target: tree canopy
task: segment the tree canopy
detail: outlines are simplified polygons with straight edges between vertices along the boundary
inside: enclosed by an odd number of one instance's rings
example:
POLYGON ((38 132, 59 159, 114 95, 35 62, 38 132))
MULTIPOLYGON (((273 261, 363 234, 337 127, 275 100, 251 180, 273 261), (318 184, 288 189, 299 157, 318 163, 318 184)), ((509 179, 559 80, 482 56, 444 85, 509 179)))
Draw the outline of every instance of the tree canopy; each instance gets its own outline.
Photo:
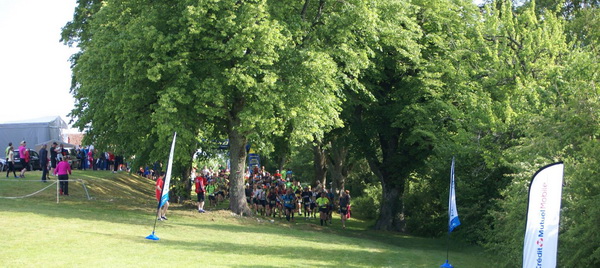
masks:
MULTIPOLYGON (((520 1, 516 6, 509 0, 488 1, 479 8, 469 1, 397 0, 298 1, 286 0, 218 1, 209 0, 80 0, 72 20, 63 29, 62 42, 80 47, 80 52, 72 57, 73 82, 71 90, 77 102, 72 114, 78 128, 87 130, 87 139, 99 146, 133 157, 140 163, 165 161, 173 132, 178 132, 176 170, 189 195, 189 172, 193 153, 211 141, 228 139, 231 164, 231 211, 248 215, 243 189, 247 144, 270 157, 277 169, 289 164, 315 170, 304 174, 306 183, 329 177, 337 188, 352 188, 359 204, 377 204, 377 229, 394 230, 433 237, 445 232, 449 163, 453 155, 457 160, 457 198, 462 224, 456 231, 462 239, 481 244, 505 256, 517 256, 523 232, 527 183, 537 168, 555 161, 564 160, 566 171, 559 260, 566 266, 598 266, 600 258, 594 247, 600 240, 593 232, 600 210, 593 208, 599 194, 598 171, 600 100, 598 58, 598 1, 520 1), (584 246, 573 246, 579 241, 587 241, 584 246)), ((507 268, 519 263, 518 256, 501 260, 507 268)))

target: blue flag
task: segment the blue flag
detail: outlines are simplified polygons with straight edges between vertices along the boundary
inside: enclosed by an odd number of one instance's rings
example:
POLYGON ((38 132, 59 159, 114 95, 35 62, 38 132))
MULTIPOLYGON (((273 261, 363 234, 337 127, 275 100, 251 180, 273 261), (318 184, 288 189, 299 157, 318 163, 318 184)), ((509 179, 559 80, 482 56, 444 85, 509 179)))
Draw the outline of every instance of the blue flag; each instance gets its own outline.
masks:
POLYGON ((448 232, 451 232, 457 227, 461 224, 459 219, 458 216, 457 207, 456 209, 455 187, 454 177, 455 171, 455 163, 454 158, 453 156, 451 167, 451 174, 449 200, 449 219, 448 232))

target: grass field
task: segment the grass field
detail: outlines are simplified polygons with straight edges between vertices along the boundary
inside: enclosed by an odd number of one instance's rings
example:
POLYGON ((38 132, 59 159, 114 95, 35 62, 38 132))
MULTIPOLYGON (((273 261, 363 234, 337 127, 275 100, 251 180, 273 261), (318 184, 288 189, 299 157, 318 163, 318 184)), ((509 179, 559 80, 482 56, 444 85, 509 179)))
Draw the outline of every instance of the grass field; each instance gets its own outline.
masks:
MULTIPOLYGON (((155 242, 144 238, 153 231, 156 205, 153 192, 154 186, 152 181, 123 173, 117 174, 101 171, 74 171, 71 180, 80 178, 81 182, 70 182, 70 195, 56 200, 56 184, 37 194, 26 198, 10 199, 0 198, 0 227, 3 231, 0 253, 0 267, 154 267, 158 265, 203 267, 438 267, 445 262, 446 255, 446 240, 411 237, 397 233, 374 231, 367 228, 371 223, 353 218, 349 220, 347 229, 343 230, 338 217, 334 217, 333 226, 319 227, 318 221, 299 218, 293 223, 259 217, 238 217, 223 209, 214 209, 204 214, 199 214, 191 204, 171 204, 168 214, 169 220, 156 223, 156 235, 161 239, 155 242), (87 199, 82 182, 86 185, 91 199, 87 199)), ((40 176, 40 172, 28 172, 26 179, 14 179, 0 177, 0 197, 21 196, 35 192, 53 183, 36 181, 40 176)), ((450 250, 450 260, 454 267, 489 267, 489 257, 479 248, 454 242, 450 250)))

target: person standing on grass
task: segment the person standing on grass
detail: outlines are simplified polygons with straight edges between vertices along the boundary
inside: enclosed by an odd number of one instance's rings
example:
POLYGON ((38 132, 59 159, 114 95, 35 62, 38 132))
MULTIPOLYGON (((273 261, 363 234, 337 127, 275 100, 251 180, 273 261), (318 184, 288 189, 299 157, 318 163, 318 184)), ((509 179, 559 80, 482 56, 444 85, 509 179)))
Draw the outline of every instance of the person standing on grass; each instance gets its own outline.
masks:
POLYGON ((88 167, 88 162, 87 155, 88 151, 87 147, 83 147, 80 152, 80 157, 82 162, 81 164, 81 168, 82 170, 86 170, 88 167))
POLYGON ((254 183, 253 182, 252 198, 252 209, 254 213, 258 213, 258 208, 259 204, 258 197, 259 192, 258 185, 254 183))
POLYGON ((12 171, 15 178, 19 178, 16 174, 14 164, 14 150, 11 142, 10 144, 11 144, 8 149, 9 149, 7 153, 7 160, 6 162, 8 166, 7 171, 7 177, 9 177, 9 176, 10 171, 12 171))
POLYGON ((20 144, 19 149, 19 154, 20 162, 22 165, 22 169, 20 174, 20 178, 25 178, 25 172, 27 171, 27 167, 29 162, 29 152, 27 148, 26 147, 26 141, 22 141, 20 144))
POLYGON ((14 150, 12 148, 12 142, 9 142, 7 148, 5 150, 6 161, 8 162, 9 152, 10 151, 14 150))
POLYGON ((54 175, 58 175, 59 184, 60 188, 60 194, 63 195, 67 196, 69 195, 68 186, 69 175, 71 174, 71 169, 70 165, 68 161, 70 157, 63 157, 63 160, 58 163, 56 168, 54 172, 54 175))
MULTIPOLYGON (((162 192, 164 185, 164 173, 161 173, 159 177, 158 178, 157 177, 155 191, 156 189, 156 198, 159 203, 161 202, 162 192)), ((158 209, 157 216, 157 220, 161 221, 166 220, 167 220, 166 213, 168 209, 169 203, 168 198, 161 208, 158 209)))
POLYGON ((329 198, 328 216, 329 223, 332 224, 332 215, 334 210, 335 198, 332 187, 329 191, 326 190, 328 200, 329 198))
POLYGON ((41 150, 40 148, 39 155, 40 165, 42 169, 42 175, 41 180, 42 182, 46 182, 47 178, 48 170, 47 166, 48 162, 48 156, 47 145, 45 144, 43 144, 41 150))
POLYGON ((325 192, 322 192, 320 197, 316 199, 316 203, 318 206, 320 214, 320 222, 321 226, 326 225, 327 223, 328 213, 329 203, 329 199, 326 194, 325 192))
POLYGON ((208 184, 206 187, 206 194, 208 195, 209 201, 209 205, 215 207, 217 206, 217 202, 215 194, 216 194, 216 188, 215 181, 214 179, 210 179, 208 180, 208 184))
POLYGON ((347 219, 347 215, 349 210, 350 204, 350 199, 349 191, 345 190, 347 191, 342 191, 342 193, 339 200, 339 204, 341 219, 343 229, 345 229, 345 223, 347 219))
POLYGON ((57 143, 55 142, 53 142, 50 149, 50 168, 51 166, 50 174, 53 174, 56 168, 57 164, 57 143))
POLYGON ((89 169, 94 169, 95 165, 94 164, 94 153, 92 148, 90 145, 90 148, 87 153, 87 159, 89 163, 89 169))
POLYGON ((296 201, 296 197, 291 188, 288 188, 286 194, 285 194, 281 196, 281 204, 282 202, 284 207, 286 218, 286 219, 289 223, 291 217, 292 220, 294 220, 294 212, 296 201))
POLYGON ((270 216, 275 217, 275 214, 277 206, 277 191, 275 186, 271 186, 270 190, 268 191, 267 198, 267 207, 266 212, 267 210, 267 216, 270 216))
POLYGON ((198 212, 201 213, 205 213, 204 207, 205 199, 205 187, 207 183, 207 179, 202 176, 197 176, 195 179, 195 192, 197 193, 198 199, 198 212))
POLYGON ((310 186, 306 186, 308 187, 305 187, 303 192, 301 193, 302 203, 304 207, 303 211, 304 213, 305 219, 307 219, 310 217, 311 207, 311 201, 312 193, 310 190, 310 186))

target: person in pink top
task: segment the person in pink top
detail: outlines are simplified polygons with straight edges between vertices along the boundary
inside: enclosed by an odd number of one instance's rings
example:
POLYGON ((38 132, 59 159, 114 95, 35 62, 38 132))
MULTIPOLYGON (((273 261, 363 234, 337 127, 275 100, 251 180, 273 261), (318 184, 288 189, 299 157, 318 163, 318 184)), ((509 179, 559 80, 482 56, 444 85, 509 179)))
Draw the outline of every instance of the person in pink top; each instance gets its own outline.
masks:
POLYGON ((20 143, 19 150, 19 154, 20 162, 22 166, 22 169, 20 174, 20 178, 25 178, 25 173, 27 170, 27 168, 29 160, 29 152, 27 148, 26 147, 26 143, 27 142, 23 141, 20 143))
POLYGON ((56 169, 54 171, 54 175, 58 175, 58 177, 60 188, 60 194, 68 196, 68 177, 71 173, 71 169, 70 165, 68 161, 70 157, 66 156, 68 157, 63 157, 62 161, 60 161, 57 165, 56 169))

